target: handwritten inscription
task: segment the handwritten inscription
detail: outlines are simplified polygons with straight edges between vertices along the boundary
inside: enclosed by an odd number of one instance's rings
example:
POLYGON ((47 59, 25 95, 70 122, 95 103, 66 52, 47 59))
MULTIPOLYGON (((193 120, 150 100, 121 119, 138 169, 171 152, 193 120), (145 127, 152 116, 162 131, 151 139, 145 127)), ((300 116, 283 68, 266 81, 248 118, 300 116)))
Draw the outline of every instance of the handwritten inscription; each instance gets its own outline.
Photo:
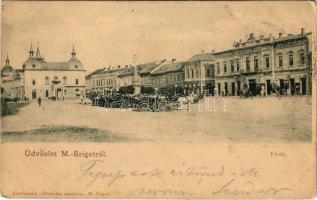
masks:
POLYGON ((209 184, 208 180, 213 182, 210 187, 210 195, 230 195, 230 196, 259 194, 272 196, 277 194, 291 192, 291 188, 284 186, 261 186, 261 174, 259 170, 255 168, 245 168, 241 167, 233 171, 225 168, 225 166, 218 166, 213 168, 206 166, 198 166, 188 165, 184 163, 178 167, 172 168, 169 170, 163 170, 159 168, 147 169, 139 169, 125 170, 123 169, 109 170, 105 161, 99 160, 91 160, 83 163, 80 167, 80 175, 78 179, 84 182, 85 186, 89 188, 95 184, 102 184, 104 181, 108 187, 130 178, 147 178, 159 180, 164 183, 170 180, 181 179, 188 182, 192 185, 192 190, 177 188, 169 188, 166 183, 166 188, 157 187, 159 188, 144 186, 139 181, 138 187, 134 189, 129 193, 130 195, 159 196, 194 196, 198 191, 194 188, 199 188, 201 183, 209 184))

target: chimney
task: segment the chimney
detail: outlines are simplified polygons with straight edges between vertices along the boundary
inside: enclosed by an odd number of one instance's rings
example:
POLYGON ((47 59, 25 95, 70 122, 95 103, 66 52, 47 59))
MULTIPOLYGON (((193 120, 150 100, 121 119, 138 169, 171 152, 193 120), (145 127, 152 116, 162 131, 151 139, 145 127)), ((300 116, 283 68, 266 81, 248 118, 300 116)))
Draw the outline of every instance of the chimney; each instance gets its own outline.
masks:
POLYGON ((122 66, 118 65, 118 69, 120 69, 120 67, 122 66))
POLYGON ((173 64, 176 60, 174 57, 172 60, 172 62, 173 64))
POLYGON ((110 69, 110 67, 108 67, 108 72, 110 69))
POLYGON ((166 59, 164 59, 160 61, 162 62, 162 63, 166 61, 166 59))
POLYGON ((212 53, 216 52, 214 51, 216 50, 212 50, 212 53))
POLYGON ((201 50, 201 53, 204 53, 205 51, 206 50, 201 50))
POLYGON ((305 29, 303 28, 301 28, 301 34, 303 35, 305 31, 305 29))
POLYGON ((283 35, 280 31, 279 36, 279 38, 282 38, 282 34, 283 35))

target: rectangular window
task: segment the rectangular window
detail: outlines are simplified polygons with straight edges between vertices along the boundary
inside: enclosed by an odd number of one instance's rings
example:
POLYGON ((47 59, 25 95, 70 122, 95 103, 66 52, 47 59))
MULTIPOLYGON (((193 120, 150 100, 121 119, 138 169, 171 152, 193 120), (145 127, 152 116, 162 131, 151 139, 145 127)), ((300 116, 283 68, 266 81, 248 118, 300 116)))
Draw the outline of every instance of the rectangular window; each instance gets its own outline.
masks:
POLYGON ((301 52, 300 55, 300 64, 305 64, 305 56, 304 52, 301 52))
POLYGON ((191 78, 194 78, 194 70, 191 70, 191 78))
POLYGON ((254 59, 254 70, 257 71, 259 67, 258 66, 258 62, 259 64, 258 59, 256 56, 254 59))
POLYGON ((250 58, 248 56, 246 59, 246 68, 248 72, 250 69, 250 58))
POLYGON ((217 65, 217 74, 220 74, 220 67, 218 62, 217 65))
POLYGON ((79 79, 76 79, 75 82, 76 85, 80 84, 79 83, 79 79))
POLYGON ((231 72, 234 72, 234 64, 235 63, 231 62, 231 72))
POLYGON ((283 59, 281 55, 278 57, 279 63, 279 67, 282 67, 283 65, 283 59))
POLYGON ((34 78, 32 81, 32 85, 35 85, 36 84, 36 80, 34 78))
POLYGON ((190 77, 189 70, 189 69, 186 70, 187 76, 188 79, 190 77))
POLYGON ((270 59, 271 58, 267 57, 266 56, 265 61, 266 68, 269 68, 270 66, 270 59))
POLYGON ((211 70, 212 69, 208 68, 206 73, 207 75, 207 77, 211 77, 211 70))
POLYGON ((289 65, 292 66, 293 66, 293 54, 289 54, 289 65))
POLYGON ((240 64, 238 60, 236 64, 237 70, 238 72, 240 69, 240 64))
POLYGON ((227 71, 227 66, 225 62, 224 64, 224 73, 228 72, 227 71))

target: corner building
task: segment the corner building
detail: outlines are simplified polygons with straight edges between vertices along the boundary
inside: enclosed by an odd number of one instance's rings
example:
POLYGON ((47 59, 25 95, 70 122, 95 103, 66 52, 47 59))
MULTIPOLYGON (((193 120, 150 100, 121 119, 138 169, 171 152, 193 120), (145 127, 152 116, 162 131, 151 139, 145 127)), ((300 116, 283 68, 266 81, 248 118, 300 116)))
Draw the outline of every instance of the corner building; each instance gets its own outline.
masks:
POLYGON ((246 41, 234 42, 232 49, 215 53, 215 85, 218 95, 238 95, 247 90, 253 95, 258 95, 260 91, 267 95, 277 92, 283 95, 291 95, 300 94, 302 95, 311 94, 312 81, 311 46, 311 33, 305 33, 303 28, 300 34, 296 35, 290 34, 284 37, 280 32, 278 38, 273 38, 272 36, 266 37, 262 35, 257 39, 252 32, 246 41))

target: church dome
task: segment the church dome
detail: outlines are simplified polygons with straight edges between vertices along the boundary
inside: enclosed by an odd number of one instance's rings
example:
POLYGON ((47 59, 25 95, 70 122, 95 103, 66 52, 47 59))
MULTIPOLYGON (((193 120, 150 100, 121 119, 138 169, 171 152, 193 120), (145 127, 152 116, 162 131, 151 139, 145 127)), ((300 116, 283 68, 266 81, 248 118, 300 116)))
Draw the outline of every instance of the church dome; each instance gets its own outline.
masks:
POLYGON ((76 70, 82 70, 83 68, 83 66, 81 62, 76 58, 72 58, 68 61, 69 69, 76 70))
POLYGON ((13 67, 9 65, 5 65, 2 69, 1 71, 1 75, 5 75, 4 76, 8 75, 12 75, 12 74, 14 71, 13 67))
POLYGON ((73 44, 72 52, 71 53, 71 57, 69 61, 68 60, 68 65, 70 70, 83 70, 83 66, 81 62, 76 58, 76 52, 73 44))
POLYGON ((23 69, 40 69, 41 67, 41 63, 44 62, 40 60, 33 57, 29 57, 23 64, 23 69))
POLYGON ((1 75, 4 76, 8 76, 13 74, 14 70, 14 68, 10 65, 10 61, 8 57, 8 54, 7 56, 4 67, 1 69, 1 75))

